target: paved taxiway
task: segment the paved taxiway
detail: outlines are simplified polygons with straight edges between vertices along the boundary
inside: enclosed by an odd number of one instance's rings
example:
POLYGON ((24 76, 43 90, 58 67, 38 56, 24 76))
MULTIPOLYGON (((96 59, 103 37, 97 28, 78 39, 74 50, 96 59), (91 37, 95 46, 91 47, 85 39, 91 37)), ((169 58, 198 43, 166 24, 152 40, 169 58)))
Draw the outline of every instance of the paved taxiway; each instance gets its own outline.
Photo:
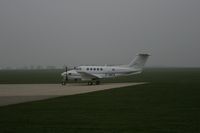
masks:
POLYGON ((122 87, 136 85, 145 84, 143 83, 108 83, 110 84, 106 84, 98 85, 88 86, 85 84, 67 84, 66 86, 62 86, 58 84, 4 84, 0 85, 0 106, 8 105, 10 104, 14 104, 32 101, 40 100, 57 97, 61 96, 72 95, 97 91, 109 89, 122 87))

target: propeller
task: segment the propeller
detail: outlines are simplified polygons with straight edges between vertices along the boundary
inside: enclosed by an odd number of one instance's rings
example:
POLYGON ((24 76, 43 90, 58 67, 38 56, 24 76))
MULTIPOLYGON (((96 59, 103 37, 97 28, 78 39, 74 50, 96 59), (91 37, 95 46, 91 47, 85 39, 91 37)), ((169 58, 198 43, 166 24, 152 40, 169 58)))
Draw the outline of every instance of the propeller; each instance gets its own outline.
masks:
POLYGON ((62 81, 62 85, 66 85, 66 81, 67 83, 69 79, 68 78, 67 71, 68 73, 68 67, 65 67, 65 72, 64 72, 60 75, 63 77, 62 81))
POLYGON ((65 81, 66 81, 70 80, 68 78, 67 71, 68 73, 68 67, 66 65, 65 70, 66 74, 65 75, 65 81))
POLYGON ((66 84, 69 80, 68 73, 67 72, 71 70, 74 70, 78 67, 70 67, 72 66, 69 67, 65 66, 65 73, 64 71, 61 75, 63 79, 62 80, 62 85, 66 85, 66 84))

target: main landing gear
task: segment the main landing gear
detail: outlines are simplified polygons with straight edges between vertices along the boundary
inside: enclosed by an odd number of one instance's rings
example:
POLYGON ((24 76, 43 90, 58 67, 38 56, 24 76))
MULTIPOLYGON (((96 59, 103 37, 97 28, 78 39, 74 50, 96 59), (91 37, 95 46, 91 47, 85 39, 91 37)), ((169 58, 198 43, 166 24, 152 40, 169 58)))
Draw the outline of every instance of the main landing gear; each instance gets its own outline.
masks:
POLYGON ((89 80, 88 85, 94 85, 92 84, 99 85, 100 85, 100 81, 90 81, 89 80))

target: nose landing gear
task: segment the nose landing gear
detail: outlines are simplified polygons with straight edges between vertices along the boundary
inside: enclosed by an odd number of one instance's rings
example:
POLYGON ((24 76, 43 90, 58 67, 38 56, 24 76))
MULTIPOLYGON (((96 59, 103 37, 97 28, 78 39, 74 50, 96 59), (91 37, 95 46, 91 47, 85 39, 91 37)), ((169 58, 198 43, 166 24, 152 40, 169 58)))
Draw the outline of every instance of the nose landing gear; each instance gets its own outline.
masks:
POLYGON ((66 86, 66 82, 64 81, 62 81, 61 84, 62 85, 64 86, 65 84, 66 86))
POLYGON ((62 85, 66 85, 66 83, 67 83, 69 79, 68 78, 68 72, 67 74, 68 70, 68 67, 65 67, 65 72, 64 72, 61 74, 62 78, 62 82, 61 83, 62 85))

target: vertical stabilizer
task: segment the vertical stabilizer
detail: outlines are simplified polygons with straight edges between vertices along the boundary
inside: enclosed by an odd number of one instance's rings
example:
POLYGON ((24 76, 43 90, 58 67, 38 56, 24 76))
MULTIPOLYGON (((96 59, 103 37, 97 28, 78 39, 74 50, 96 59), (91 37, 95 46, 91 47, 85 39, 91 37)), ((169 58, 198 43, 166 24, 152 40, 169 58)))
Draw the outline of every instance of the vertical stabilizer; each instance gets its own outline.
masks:
POLYGON ((144 66, 149 56, 149 54, 138 54, 133 60, 131 63, 129 63, 128 67, 132 67, 136 69, 142 69, 144 66))

